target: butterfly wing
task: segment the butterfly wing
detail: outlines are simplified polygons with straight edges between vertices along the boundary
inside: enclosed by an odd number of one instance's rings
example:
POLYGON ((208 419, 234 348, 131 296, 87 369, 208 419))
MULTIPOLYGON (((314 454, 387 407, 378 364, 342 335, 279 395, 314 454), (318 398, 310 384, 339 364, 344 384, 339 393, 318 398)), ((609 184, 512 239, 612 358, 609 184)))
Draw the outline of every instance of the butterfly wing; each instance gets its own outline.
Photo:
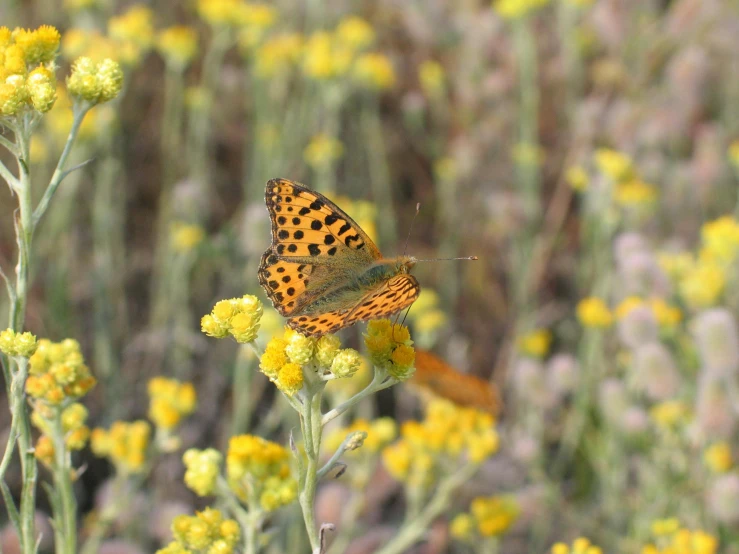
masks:
POLYGON ((292 328, 307 336, 319 336, 323 334, 336 332, 340 329, 362 321, 387 317, 405 308, 415 301, 420 291, 420 287, 414 276, 407 274, 399 274, 384 282, 368 293, 350 309, 338 310, 317 314, 310 314, 292 317, 288 321, 288 325, 292 328))
POLYGON ((298 183, 283 179, 272 179, 267 184, 265 198, 272 225, 272 244, 262 257, 258 273, 260 283, 275 307, 284 316, 297 315, 332 287, 340 286, 342 272, 360 271, 381 258, 381 254, 373 242, 351 217, 324 196, 298 183))

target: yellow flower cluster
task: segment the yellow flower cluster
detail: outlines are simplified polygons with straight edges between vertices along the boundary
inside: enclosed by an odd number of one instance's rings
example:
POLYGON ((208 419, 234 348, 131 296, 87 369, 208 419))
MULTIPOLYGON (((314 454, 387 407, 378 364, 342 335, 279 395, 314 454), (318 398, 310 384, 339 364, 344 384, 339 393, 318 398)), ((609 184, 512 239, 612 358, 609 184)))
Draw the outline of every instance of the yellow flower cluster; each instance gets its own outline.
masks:
POLYGON ((587 189, 589 182, 589 176, 583 167, 579 165, 575 165, 568 168, 565 173, 565 181, 576 191, 581 192, 587 189))
POLYGON ((645 545, 641 550, 641 554, 717 554, 719 543, 717 538, 701 530, 691 530, 681 527, 680 522, 674 518, 655 521, 652 525, 652 532, 655 537, 655 542, 645 545))
POLYGON ((615 314, 617 319, 624 319, 634 309, 646 306, 651 310, 657 322, 661 327, 668 328, 674 327, 682 321, 682 313, 680 309, 667 303, 664 299, 658 298, 652 298, 645 300, 636 296, 632 296, 624 299, 615 309, 615 314))
MULTIPOLYGON (((418 298, 413 304, 408 314, 414 325, 414 331, 425 337, 431 337, 436 332, 443 328, 447 323, 448 319, 444 311, 439 308, 439 297, 437 293, 429 288, 422 290, 418 298)), ((423 346, 423 341, 420 342, 423 346)))
POLYGON ((80 57, 74 62, 71 73, 67 80, 67 88, 70 95, 84 100, 92 104, 104 103, 113 99, 119 94, 123 84, 123 73, 118 63, 108 58, 98 63, 87 57, 80 57))
POLYGON ((603 148, 596 150, 594 157, 596 168, 615 185, 614 198, 616 203, 624 207, 634 207, 652 204, 657 199, 657 189, 652 185, 643 181, 636 173, 632 160, 628 155, 614 150, 603 148))
POLYGON ((379 53, 367 53, 359 56, 354 63, 353 72, 354 79, 360 84, 371 90, 386 90, 392 88, 396 81, 395 73, 391 62, 386 55, 379 53))
POLYGON ((255 53, 255 64, 254 69, 257 76, 264 78, 268 78, 287 71, 298 64, 303 51, 304 40, 302 35, 298 33, 283 33, 266 39, 258 48, 255 53))
POLYGON ((712 221, 707 222, 702 226, 701 233, 702 244, 701 257, 707 259, 713 260, 721 264, 730 264, 734 262, 739 255, 739 223, 733 216, 724 216, 712 221))
POLYGON ((445 90, 446 78, 445 72, 443 66, 439 63, 433 60, 426 60, 420 64, 418 71, 418 77, 421 88, 428 98, 437 98, 442 96, 445 90))
POLYGON ((364 339, 370 358, 375 367, 384 369, 390 376, 400 381, 404 381, 410 378, 415 370, 415 352, 408 328, 402 325, 392 323, 387 319, 369 321, 364 339))
POLYGON ((12 357, 17 356, 28 358, 33 355, 37 347, 38 342, 35 336, 29 332, 16 332, 9 328, 0 333, 0 352, 12 357))
POLYGON ((271 6, 264 3, 252 3, 241 0, 198 0, 196 4, 197 13, 207 23, 216 27, 222 27, 241 28, 241 30, 266 30, 274 24, 277 18, 277 11, 271 6))
POLYGON ((493 6, 496 12, 502 17, 506 19, 519 19, 527 16, 548 4, 550 0, 495 0, 493 6))
POLYGON ((576 309, 578 318, 582 325, 586 327, 597 328, 602 328, 609 327, 613 321, 613 316, 607 305, 602 299, 595 297, 591 297, 583 299, 579 302, 576 309))
POLYGON ((230 335, 239 343, 247 343, 255 340, 258 332, 263 311, 262 303, 253 295, 246 295, 242 297, 219 301, 214 307, 210 314, 203 316, 201 320, 201 329, 206 335, 217 338, 223 338, 230 335))
POLYGON ((191 224, 183 222, 176 222, 171 225, 170 234, 172 245, 175 251, 181 253, 186 253, 191 251, 197 247, 205 238, 205 232, 202 226, 195 224, 191 224))
POLYGON ((721 441, 713 444, 706 449, 703 454, 703 459, 706 466, 715 473, 724 473, 730 470, 733 466, 733 459, 731 445, 725 441, 721 441))
POLYGON ((153 23, 154 15, 151 9, 141 4, 133 4, 124 14, 108 19, 108 34, 111 39, 119 44, 119 48, 126 50, 126 56, 120 60, 127 65, 136 65, 151 48, 154 41, 154 27, 153 23))
POLYGON ((172 525, 172 530, 174 541, 162 549, 158 550, 156 554, 193 554, 197 553, 220 554, 232 554, 237 552, 236 548, 241 538, 241 532, 238 523, 231 519, 225 519, 220 511, 212 508, 207 508, 201 512, 196 512, 196 516, 180 515, 174 518, 172 525))
POLYGON ((262 509, 272 511, 294 501, 297 496, 297 483, 291 476, 289 463, 290 455, 287 449, 278 444, 253 435, 239 435, 231 438, 226 459, 226 467, 229 486, 240 499, 245 502, 258 501, 262 509))
POLYGON ((188 382, 182 383, 175 379, 169 379, 162 377, 155 377, 148 382, 148 393, 150 400, 148 416, 155 426, 169 432, 179 425, 183 417, 190 415, 196 409, 197 396, 194 386, 188 382))
POLYGON ((198 38, 197 31, 193 28, 188 26, 176 25, 162 30, 157 34, 156 41, 156 49, 164 59, 166 63, 177 69, 182 70, 194 59, 198 52, 198 38))
POLYGON ((211 448, 203 450, 193 449, 187 450, 182 457, 186 468, 184 479, 185 485, 200 496, 206 496, 212 494, 215 489, 223 457, 221 453, 211 448))
POLYGON ((33 423, 42 433, 37 442, 34 454, 37 459, 48 466, 53 464, 55 452, 54 444, 51 435, 55 432, 53 420, 58 416, 60 421, 64 444, 68 450, 81 450, 86 444, 90 436, 90 430, 86 423, 88 411, 81 403, 72 403, 61 411, 40 407, 34 410, 31 417, 33 423))
POLYGON ((344 150, 343 143, 337 139, 324 134, 319 134, 314 136, 304 150, 303 155, 306 162, 309 166, 315 170, 329 169, 334 163, 342 157, 344 150))
POLYGON ((37 348, 29 360, 29 376, 26 382, 26 391, 31 398, 35 407, 44 404, 51 406, 58 406, 67 398, 78 398, 84 395, 95 385, 96 381, 85 364, 78 342, 72 339, 67 339, 58 343, 54 343, 46 339, 40 339, 37 344, 37 348))
POLYGON ((358 352, 350 348, 342 349, 339 339, 333 335, 325 335, 317 339, 305 336, 286 327, 283 337, 273 337, 269 342, 260 360, 260 369, 283 393, 292 396, 302 388, 306 370, 317 372, 320 378, 326 380, 352 377, 361 366, 361 358, 358 352))
POLYGON ((400 440, 384 449, 382 453, 383 462, 392 476, 415 487, 428 487, 437 481, 440 472, 451 466, 457 466, 464 457, 474 464, 480 464, 498 450, 499 438, 495 427, 495 420, 492 415, 469 408, 458 407, 446 400, 434 399, 427 406, 426 418, 422 421, 408 421, 401 426, 400 440))
POLYGON ((33 30, 17 28, 12 31, 6 27, 0 27, 0 116, 12 116, 28 108, 44 113, 50 110, 56 99, 56 80, 54 63, 60 43, 60 35, 56 28, 46 25, 33 30))
POLYGON ((118 472, 125 475, 142 472, 145 468, 146 454, 150 439, 151 429, 147 421, 140 420, 129 423, 121 421, 114 422, 108 430, 97 428, 92 431, 91 438, 91 447, 94 454, 99 457, 107 457, 115 466, 118 472))
POLYGON ((692 412, 688 406, 683 402, 678 400, 669 400, 660 403, 652 407, 650 411, 650 417, 659 428, 667 430, 671 430, 690 421, 692 417, 692 412))
POLYGON ((552 340, 552 333, 547 329, 535 329, 519 337, 518 341, 518 347, 519 351, 526 355, 537 358, 543 358, 548 354, 552 340))
POLYGON ((324 440, 324 448, 330 453, 335 452, 346 438, 353 433, 364 433, 365 436, 362 442, 361 448, 357 448, 347 452, 351 456, 373 456, 395 439, 397 435, 397 426, 395 421, 389 417, 382 417, 370 422, 364 419, 358 419, 348 426, 336 429, 327 435, 324 440))
POLYGON ((510 529, 517 519, 520 513, 520 508, 516 500, 510 496, 494 496, 490 497, 478 497, 473 500, 470 507, 470 512, 460 514, 453 519, 450 525, 451 535, 458 539, 467 542, 474 541, 480 537, 498 537, 510 529))
POLYGON ((590 540, 584 537, 579 537, 573 541, 571 546, 565 543, 559 542, 552 546, 551 550, 551 554, 602 554, 603 550, 599 547, 592 544, 590 540))

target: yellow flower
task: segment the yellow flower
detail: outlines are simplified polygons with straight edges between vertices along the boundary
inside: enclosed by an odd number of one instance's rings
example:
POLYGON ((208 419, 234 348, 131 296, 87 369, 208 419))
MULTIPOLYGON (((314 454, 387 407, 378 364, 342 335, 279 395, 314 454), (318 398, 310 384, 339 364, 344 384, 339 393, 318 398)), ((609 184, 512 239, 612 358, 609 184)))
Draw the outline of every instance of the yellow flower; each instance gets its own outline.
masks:
POLYGON ((315 170, 329 168, 339 159, 343 156, 344 148, 342 142, 335 138, 320 134, 313 137, 303 153, 306 163, 315 170))
POLYGON ((426 95, 431 98, 438 98, 444 94, 446 85, 446 76, 443 66, 439 63, 433 60, 426 60, 420 64, 418 72, 418 77, 421 88, 426 95))
POLYGON ((196 393, 192 384, 188 382, 182 383, 175 379, 169 379, 162 377, 155 377, 150 380, 148 386, 148 392, 150 399, 148 416, 157 427, 169 432, 179 425, 183 417, 190 415, 196 408, 196 393))
POLYGON ((703 456, 704 462, 709 469, 716 473, 724 473, 733 467, 733 459, 730 445, 723 440, 712 445, 705 450, 703 456))
POLYGON ((656 200, 657 194, 656 188, 652 185, 646 183, 637 178, 632 180, 621 182, 616 185, 614 196, 616 203, 625 207, 629 207, 650 204, 656 200))
POLYGON ((285 33, 267 39, 264 43, 259 46, 255 53, 255 72, 257 76, 267 78, 285 71, 297 64, 303 51, 304 40, 302 35, 297 33, 285 33))
POLYGON ((198 51, 198 37, 197 32, 194 28, 180 25, 176 25, 165 29, 159 32, 156 39, 156 44, 158 52, 162 55, 166 62, 177 68, 182 69, 188 65, 195 57, 198 51))
POLYGON ((611 149, 602 148, 595 151, 595 163, 600 172, 616 183, 622 182, 630 179, 633 175, 633 166, 631 158, 627 155, 611 149))
POLYGON ((308 77, 319 80, 326 80, 345 75, 349 69, 354 56, 354 52, 328 32, 319 31, 310 35, 305 46, 303 62, 303 70, 308 77))
POLYGON ((673 327, 680 323, 682 319, 682 313, 680 309, 669 304, 660 298, 653 298, 648 301, 648 304, 651 308, 659 325, 665 327, 673 327))
POLYGON ((241 537, 240 528, 236 521, 224 518, 220 511, 207 507, 203 512, 196 512, 195 516, 182 515, 176 516, 172 522, 172 532, 175 540, 164 548, 157 551, 157 554, 190 554, 195 551, 211 554, 232 554, 236 552, 236 547, 241 537))
POLYGON ((545 357, 549 351, 552 340, 552 333, 547 329, 536 329, 518 338, 518 346, 520 351, 532 357, 541 358, 545 357))
POLYGON ((577 316, 583 326, 595 328, 603 328, 611 325, 613 317, 608 307, 602 299, 595 297, 590 297, 579 301, 577 308, 577 316))
POLYGON ((369 321, 365 335, 365 344, 369 352, 372 362, 377 366, 386 370, 389 375, 399 380, 405 380, 411 377, 414 371, 415 351, 412 346, 413 342, 410 338, 408 327, 390 323, 388 319, 369 321))
POLYGON ((466 513, 460 513, 450 522, 450 531, 451 535, 459 540, 470 540, 474 523, 472 516, 466 513))
POLYGON ((154 38, 153 13, 151 9, 141 4, 135 4, 120 16, 112 17, 108 20, 108 33, 112 38, 122 42, 132 43, 142 53, 146 52, 152 45, 154 38))
POLYGON ((650 410, 650 415, 654 422, 659 426, 666 429, 673 428, 686 421, 690 418, 691 413, 687 405, 680 401, 676 400, 669 400, 656 405, 650 410))
POLYGON ((103 103, 113 99, 119 94, 123 83, 123 74, 119 64, 110 59, 106 59, 99 63, 95 63, 91 58, 81 57, 74 62, 71 73, 67 80, 67 88, 71 96, 83 99, 93 104, 103 103))
POLYGON ((247 343, 255 340, 260 327, 263 310, 262 304, 254 295, 246 295, 242 297, 219 301, 210 313, 201 319, 201 329, 206 335, 216 338, 223 338, 230 335, 239 343, 247 343))
POLYGON ((375 34, 374 30, 370 24, 362 18, 355 16, 350 16, 341 20, 336 29, 336 33, 337 39, 353 50, 361 50, 371 45, 375 39, 375 34))
POLYGON ((206 496, 212 494, 215 489, 217 478, 220 472, 220 467, 223 457, 219 452, 210 448, 205 450, 190 449, 185 452, 183 456, 183 460, 186 470, 184 478, 185 484, 199 496, 206 496))
POLYGON ((260 370, 270 379, 275 380, 281 368, 289 361, 285 352, 287 341, 282 338, 274 337, 268 343, 264 353, 260 360, 260 370))
POLYGON ((119 472, 123 474, 138 473, 143 471, 146 459, 146 452, 148 448, 150 436, 150 428, 147 422, 140 420, 129 423, 120 421, 113 422, 109 430, 98 428, 93 430, 90 438, 92 451, 97 457, 107 457, 116 467, 119 472))
POLYGON ((587 173, 583 167, 578 165, 568 167, 565 175, 565 179, 567 182, 575 191, 582 192, 587 189, 589 182, 589 178, 587 173))
POLYGON ((288 363, 283 365, 279 371, 275 382, 278 388, 284 393, 289 396, 292 396, 302 388, 304 380, 304 377, 302 369, 300 365, 296 363, 288 363))
POLYGON ((517 502, 512 497, 504 496, 495 496, 491 497, 478 497, 473 500, 470 507, 470 512, 475 521, 479 534, 484 537, 499 536, 507 531, 511 527, 518 517, 520 510, 517 502))
POLYGON ((679 292, 686 304, 692 308, 704 308, 714 305, 722 295, 726 284, 726 274, 724 268, 714 262, 701 259, 695 262, 685 273, 679 283, 679 292))
POLYGON ((651 529, 652 533, 656 536, 666 536, 671 535, 677 532, 680 527, 680 523, 678 519, 674 518, 668 518, 666 519, 655 520, 652 524, 651 529))
POLYGON ((601 548, 591 544, 590 540, 584 537, 576 538, 571 547, 564 543, 556 543, 551 550, 551 554, 602 554, 602 550, 601 548))
POLYGON ((18 333, 9 328, 0 333, 0 351, 9 356, 14 356, 31 357, 36 350, 38 343, 36 337, 29 332, 18 333))
POLYGON ((705 223, 701 230, 701 235, 703 246, 702 255, 708 258, 724 264, 730 264, 735 261, 739 252, 739 223, 732 216, 725 216, 718 219, 705 223))
POLYGON ((548 4, 550 0, 495 0, 493 3, 494 10, 502 17, 506 19, 518 19, 529 15, 535 11, 548 4))
POLYGON ((15 44, 21 48, 24 54, 25 63, 31 66, 42 63, 47 63, 51 62, 56 58, 60 43, 60 32, 55 28, 48 25, 43 25, 33 31, 24 29, 16 28, 12 33, 12 38, 15 44))
POLYGON ((46 435, 43 435, 39 437, 34 450, 34 456, 43 463, 50 466, 54 463, 55 450, 51 438, 46 435))
POLYGON ((392 65, 389 59, 384 54, 374 53, 362 54, 356 61, 353 71, 354 78, 361 84, 375 90, 385 90, 390 88, 396 83, 396 76, 392 65))
POLYGON ((177 222, 172 225, 171 232, 171 238, 174 249, 178 252, 185 253, 195 249, 203 240, 205 236, 205 232, 200 225, 192 224, 188 224, 181 222, 177 222))
POLYGON ((29 359, 29 374, 37 379, 29 379, 26 384, 26 391, 34 400, 34 404, 47 404, 58 405, 67 398, 78 398, 87 393, 97 383, 84 362, 78 342, 69 338, 59 343, 53 343, 45 339, 40 339, 37 344, 36 350, 29 359))
POLYGON ((645 545, 641 550, 642 554, 716 554, 719 544, 717 539, 711 535, 701 530, 692 530, 681 528, 678 520, 674 518, 663 520, 653 522, 652 531, 657 538, 659 546, 652 544, 645 545))

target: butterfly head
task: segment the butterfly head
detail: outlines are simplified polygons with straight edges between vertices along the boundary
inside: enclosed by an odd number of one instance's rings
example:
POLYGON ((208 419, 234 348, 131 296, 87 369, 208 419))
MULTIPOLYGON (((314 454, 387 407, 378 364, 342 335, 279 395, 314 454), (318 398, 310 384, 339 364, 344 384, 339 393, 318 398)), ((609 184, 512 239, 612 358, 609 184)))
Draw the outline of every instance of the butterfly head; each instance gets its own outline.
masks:
POLYGON ((396 266, 398 273, 410 273, 410 270, 416 265, 417 259, 411 256, 402 256, 397 259, 396 266))

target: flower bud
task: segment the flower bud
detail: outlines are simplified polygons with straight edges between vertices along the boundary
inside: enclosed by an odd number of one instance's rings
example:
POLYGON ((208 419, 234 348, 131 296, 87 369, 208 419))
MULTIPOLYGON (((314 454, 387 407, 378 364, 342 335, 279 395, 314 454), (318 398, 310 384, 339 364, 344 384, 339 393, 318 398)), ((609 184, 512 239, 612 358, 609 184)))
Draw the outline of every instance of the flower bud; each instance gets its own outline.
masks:
POLYGON ((634 369, 634 377, 637 387, 644 392, 652 400, 666 400, 675 396, 680 384, 680 378, 673 359, 669 351, 658 341, 640 346, 635 352, 634 369))
POLYGON ((294 363, 287 363, 278 372, 276 383, 277 386, 285 395, 292 396, 302 388, 304 379, 301 365, 294 363))
POLYGON ((729 525, 736 525, 739 521, 739 476, 735 473, 730 473, 717 478, 710 487, 708 491, 706 501, 708 509, 719 522, 729 525))
POLYGON ((640 305, 629 310, 627 314, 619 320, 618 327, 619 336, 625 345, 632 349, 656 341, 658 337, 658 326, 653 312, 647 305, 640 305))
POLYGON ((346 378, 351 377, 357 372, 361 365, 361 358, 359 354, 356 350, 349 348, 341 350, 335 355, 331 365, 331 372, 338 378, 346 378))
POLYGON ((314 352, 315 340, 296 332, 289 339, 285 351, 291 362, 301 365, 304 365, 310 362, 314 352))
POLYGON ((330 367, 335 357, 339 350, 341 343, 339 339, 334 335, 323 335, 318 341, 316 345, 316 349, 315 353, 316 359, 321 366, 326 367, 330 367))
POLYGON ((30 73, 27 79, 27 86, 31 102, 35 110, 41 113, 49 111, 53 106, 56 99, 56 80, 53 72, 43 66, 39 66, 30 73))
POLYGON ((699 379, 697 404, 696 409, 697 422, 701 430, 710 438, 730 438, 735 428, 736 421, 734 408, 728 396, 725 383, 720 379, 709 373, 704 372, 699 379))
POLYGON ((736 322, 732 314, 723 307, 704 311, 696 320, 693 327, 694 333, 704 368, 707 372, 717 375, 728 377, 739 369, 739 342, 736 322))
POLYGON ((570 354, 563 353, 555 355, 548 361, 546 369, 547 381, 550 388, 560 395, 564 395, 572 393, 577 387, 579 379, 579 366, 577 360, 570 354))

